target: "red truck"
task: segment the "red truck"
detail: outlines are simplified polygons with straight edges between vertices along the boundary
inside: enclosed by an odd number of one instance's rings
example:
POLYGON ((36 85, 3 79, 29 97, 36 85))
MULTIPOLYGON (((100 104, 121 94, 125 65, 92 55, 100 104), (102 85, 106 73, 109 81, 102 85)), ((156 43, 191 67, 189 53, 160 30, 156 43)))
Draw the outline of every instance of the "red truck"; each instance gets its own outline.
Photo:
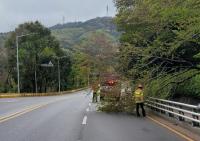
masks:
POLYGON ((111 99, 113 98, 120 99, 121 93, 121 85, 120 76, 115 74, 102 74, 100 77, 101 92, 100 95, 101 99, 111 99))

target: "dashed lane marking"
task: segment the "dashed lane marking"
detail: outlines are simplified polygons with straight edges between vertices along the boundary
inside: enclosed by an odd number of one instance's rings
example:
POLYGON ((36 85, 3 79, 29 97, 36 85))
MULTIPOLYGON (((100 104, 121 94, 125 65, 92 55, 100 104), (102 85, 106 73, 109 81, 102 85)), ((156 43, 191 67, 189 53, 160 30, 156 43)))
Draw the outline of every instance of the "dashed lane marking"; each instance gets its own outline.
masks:
POLYGON ((82 123, 82 125, 86 125, 87 123, 87 116, 84 116, 82 123))
POLYGON ((3 101, 0 101, 0 103, 11 103, 18 102, 18 100, 7 100, 3 101))
POLYGON ((89 112, 89 107, 85 110, 88 112, 89 112))

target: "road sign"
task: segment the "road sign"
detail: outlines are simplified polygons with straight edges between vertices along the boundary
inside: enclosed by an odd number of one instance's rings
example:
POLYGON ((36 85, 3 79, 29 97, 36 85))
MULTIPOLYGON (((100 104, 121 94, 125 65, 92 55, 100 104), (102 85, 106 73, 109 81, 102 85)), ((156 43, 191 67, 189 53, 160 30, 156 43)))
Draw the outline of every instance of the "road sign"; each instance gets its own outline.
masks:
POLYGON ((54 67, 53 63, 51 61, 47 64, 41 64, 41 67, 54 67))

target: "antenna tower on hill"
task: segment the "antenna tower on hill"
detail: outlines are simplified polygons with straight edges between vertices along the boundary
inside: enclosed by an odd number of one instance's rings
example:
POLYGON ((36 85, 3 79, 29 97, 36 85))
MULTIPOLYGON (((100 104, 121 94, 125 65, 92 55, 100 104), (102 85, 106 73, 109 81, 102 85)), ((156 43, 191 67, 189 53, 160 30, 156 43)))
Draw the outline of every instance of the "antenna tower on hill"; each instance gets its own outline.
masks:
POLYGON ((108 18, 109 14, 109 6, 107 4, 106 11, 106 15, 108 18))
POLYGON ((65 22, 65 16, 63 16, 62 19, 62 23, 64 26, 65 22))

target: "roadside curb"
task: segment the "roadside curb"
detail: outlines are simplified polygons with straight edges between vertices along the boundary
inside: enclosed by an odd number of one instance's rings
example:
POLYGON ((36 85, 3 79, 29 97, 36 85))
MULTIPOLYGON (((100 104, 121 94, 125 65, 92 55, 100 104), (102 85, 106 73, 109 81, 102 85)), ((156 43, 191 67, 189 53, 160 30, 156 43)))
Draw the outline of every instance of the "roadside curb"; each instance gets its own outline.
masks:
POLYGON ((15 93, 0 93, 0 98, 9 98, 24 97, 35 97, 50 96, 54 96, 65 95, 71 93, 80 91, 88 89, 88 87, 83 87, 85 88, 75 89, 76 90, 63 91, 59 93, 57 92, 43 93, 19 93, 21 94, 15 93))

